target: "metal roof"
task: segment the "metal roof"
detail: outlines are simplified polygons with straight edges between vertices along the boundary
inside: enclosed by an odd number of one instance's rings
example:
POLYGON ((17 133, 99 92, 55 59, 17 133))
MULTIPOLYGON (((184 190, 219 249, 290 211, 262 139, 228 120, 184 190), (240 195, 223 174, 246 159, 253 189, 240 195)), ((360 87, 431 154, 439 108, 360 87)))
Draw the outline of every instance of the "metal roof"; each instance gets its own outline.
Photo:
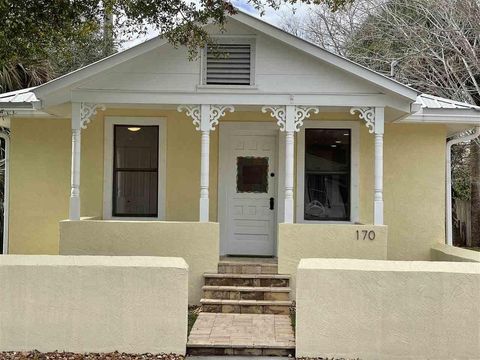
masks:
POLYGON ((39 101, 34 92, 32 91, 37 87, 30 87, 32 88, 27 88, 15 91, 8 92, 6 93, 0 94, 0 106, 3 108, 11 106, 12 107, 20 107, 23 105, 30 108, 32 107, 33 103, 39 101))
POLYGON ((480 111, 480 106, 477 106, 466 103, 456 101, 427 94, 422 94, 417 97, 417 103, 420 104, 422 109, 458 109, 475 110, 480 111))

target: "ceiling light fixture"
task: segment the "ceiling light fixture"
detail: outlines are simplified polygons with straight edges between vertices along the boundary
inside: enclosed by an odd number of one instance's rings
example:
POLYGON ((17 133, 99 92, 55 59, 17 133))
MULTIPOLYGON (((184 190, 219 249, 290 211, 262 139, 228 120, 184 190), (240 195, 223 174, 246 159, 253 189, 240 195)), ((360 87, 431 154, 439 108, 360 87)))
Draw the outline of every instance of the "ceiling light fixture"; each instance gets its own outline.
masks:
POLYGON ((142 129, 140 128, 142 127, 128 127, 128 130, 132 132, 136 132, 142 129))

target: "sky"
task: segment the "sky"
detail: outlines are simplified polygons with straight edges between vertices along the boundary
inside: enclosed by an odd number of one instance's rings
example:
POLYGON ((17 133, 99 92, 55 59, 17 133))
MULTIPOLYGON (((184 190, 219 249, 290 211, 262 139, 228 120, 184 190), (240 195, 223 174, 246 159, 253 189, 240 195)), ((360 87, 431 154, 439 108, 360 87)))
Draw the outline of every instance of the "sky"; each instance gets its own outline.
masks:
MULTIPOLYGON (((291 5, 281 5, 280 10, 275 10, 269 7, 265 7, 265 14, 261 17, 259 13, 247 0, 232 0, 232 2, 236 7, 273 25, 280 26, 282 18, 282 16, 288 16, 288 14, 293 13, 294 9, 291 5)), ((146 36, 131 40, 123 44, 122 48, 125 49, 129 48, 145 41, 156 36, 158 33, 153 29, 147 33, 146 36)), ((307 5, 296 5, 295 10, 296 14, 301 14, 307 11, 307 5)))

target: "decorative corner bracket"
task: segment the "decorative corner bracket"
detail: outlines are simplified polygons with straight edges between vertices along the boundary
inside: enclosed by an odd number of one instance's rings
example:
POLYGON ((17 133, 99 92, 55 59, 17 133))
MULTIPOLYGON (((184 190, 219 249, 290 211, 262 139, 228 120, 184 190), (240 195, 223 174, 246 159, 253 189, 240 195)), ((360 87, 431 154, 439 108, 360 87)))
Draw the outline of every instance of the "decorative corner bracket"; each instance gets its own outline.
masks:
POLYGON ((87 124, 91 122, 91 118, 96 114, 99 109, 103 111, 106 109, 105 105, 101 104, 86 103, 82 102, 81 104, 80 102, 80 126, 83 130, 87 128, 87 124))
POLYGON ((375 108, 373 107, 354 107, 350 109, 350 113, 353 115, 358 112, 358 114, 359 118, 364 120, 365 122, 366 127, 369 129, 369 133, 374 133, 375 131, 375 108))
POLYGON ((230 105, 181 105, 177 107, 177 111, 181 112, 185 111, 186 115, 192 119, 193 124, 196 128, 197 131, 211 131, 215 130, 215 126, 219 124, 219 119, 225 115, 227 111, 234 112, 234 106, 230 105))
POLYGON ((301 126, 303 126, 303 122, 305 118, 306 119, 310 118, 311 113, 318 114, 319 112, 319 108, 317 107, 299 106, 295 106, 295 117, 294 121, 295 131, 299 131, 301 126))
POLYGON ((200 105, 180 105, 177 108, 177 112, 181 112, 185 111, 185 114, 192 119, 193 123, 196 127, 196 130, 200 130, 201 114, 201 110, 200 105))
POLYGON ((270 112, 270 117, 277 119, 277 124, 280 128, 280 131, 293 131, 298 132, 303 124, 304 119, 309 118, 312 112, 318 115, 319 111, 319 107, 315 107, 292 105, 285 106, 266 106, 262 107, 262 112, 265 113, 270 112))
POLYGON ((281 131, 285 131, 286 125, 286 107, 284 106, 263 106, 261 110, 263 114, 264 113, 270 112, 271 117, 276 119, 277 120, 277 124, 280 128, 281 131))

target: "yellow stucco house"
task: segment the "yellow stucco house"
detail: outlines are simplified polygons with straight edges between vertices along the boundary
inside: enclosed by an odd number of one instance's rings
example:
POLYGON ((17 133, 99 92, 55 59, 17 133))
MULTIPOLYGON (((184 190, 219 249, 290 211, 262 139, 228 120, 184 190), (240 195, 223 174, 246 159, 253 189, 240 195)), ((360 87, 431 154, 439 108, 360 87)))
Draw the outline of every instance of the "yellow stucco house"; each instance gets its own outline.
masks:
POLYGON ((421 93, 241 12, 230 18, 224 32, 210 25, 207 29, 229 56, 219 57, 204 48, 199 59, 189 62, 186 49, 173 47, 160 36, 40 86, 0 95, 0 107, 9 117, 11 132, 9 150, 8 232, 3 251, 12 254, 84 254, 182 256, 190 266, 190 302, 199 302, 204 272, 216 272, 220 256, 245 256, 278 259, 278 273, 294 275, 300 258, 322 257, 403 260, 430 260, 432 245, 446 243, 446 143, 449 138, 480 123, 480 111, 477 107, 421 93))

